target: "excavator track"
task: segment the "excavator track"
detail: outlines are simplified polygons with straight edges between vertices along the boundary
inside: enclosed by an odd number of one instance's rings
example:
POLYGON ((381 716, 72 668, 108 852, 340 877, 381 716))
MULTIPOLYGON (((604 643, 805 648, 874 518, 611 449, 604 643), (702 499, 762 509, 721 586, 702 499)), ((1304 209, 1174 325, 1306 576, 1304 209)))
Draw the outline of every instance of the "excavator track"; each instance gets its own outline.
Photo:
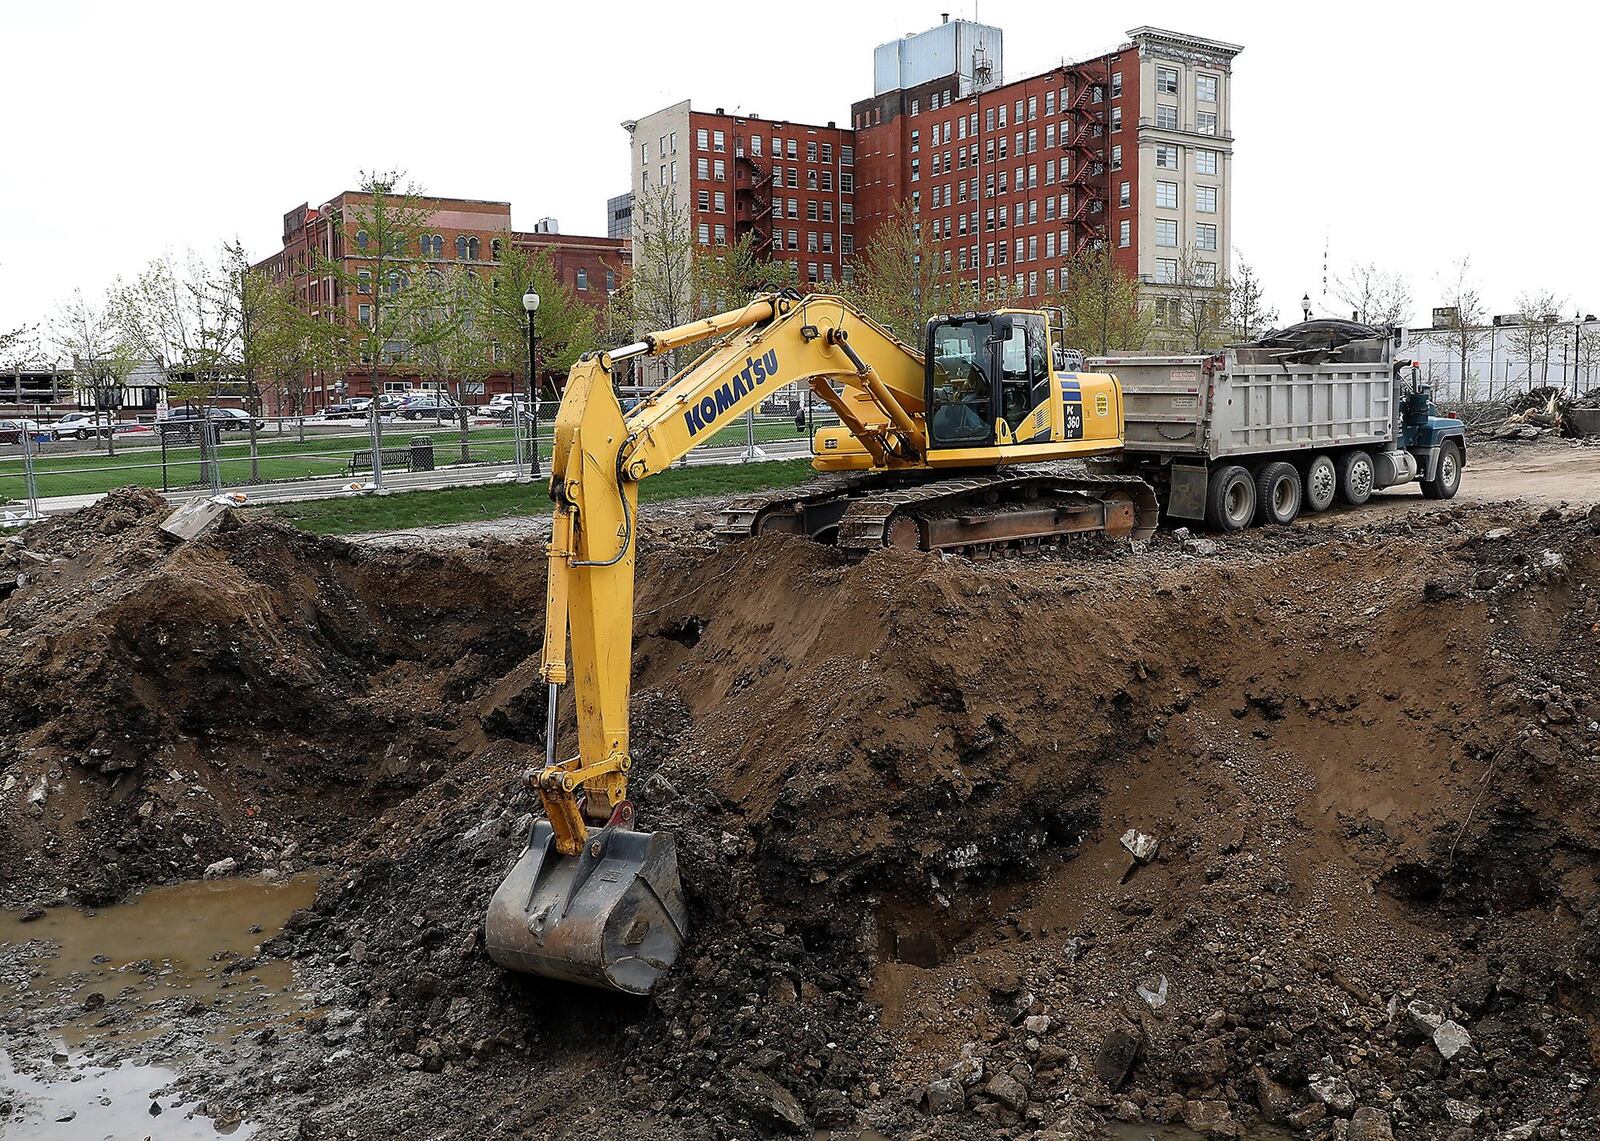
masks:
POLYGON ((842 549, 862 554, 884 546, 923 550, 956 550, 974 554, 1026 549, 1056 542, 1076 534, 1099 533, 1118 538, 1145 539, 1154 533, 1160 512, 1152 488, 1137 476, 1090 474, 1073 465, 1040 464, 1021 469, 912 482, 894 482, 879 476, 835 478, 799 494, 780 492, 743 498, 729 505, 716 529, 725 540, 783 530, 832 541, 842 549))

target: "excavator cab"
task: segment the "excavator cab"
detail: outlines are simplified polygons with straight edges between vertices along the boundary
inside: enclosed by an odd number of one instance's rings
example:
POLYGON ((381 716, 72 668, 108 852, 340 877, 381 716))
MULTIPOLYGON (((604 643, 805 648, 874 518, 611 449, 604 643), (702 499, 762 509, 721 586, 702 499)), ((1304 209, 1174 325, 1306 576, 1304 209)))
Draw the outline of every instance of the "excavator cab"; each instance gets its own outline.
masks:
POLYGON ((1036 312, 991 312, 935 317, 927 325, 927 406, 930 411, 930 449, 984 447, 994 444, 1002 431, 1009 439, 1000 442, 1030 442, 1049 439, 1051 383, 1049 332, 1044 315, 1036 312))

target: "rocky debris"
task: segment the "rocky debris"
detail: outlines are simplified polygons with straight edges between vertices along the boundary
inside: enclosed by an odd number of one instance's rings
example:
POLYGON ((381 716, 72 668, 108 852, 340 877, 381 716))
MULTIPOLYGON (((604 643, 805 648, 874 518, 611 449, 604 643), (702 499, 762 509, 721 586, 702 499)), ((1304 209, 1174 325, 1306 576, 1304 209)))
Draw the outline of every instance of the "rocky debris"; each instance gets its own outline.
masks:
POLYGON ((237 858, 229 856, 206 866, 203 871, 202 878, 208 880, 218 879, 228 877, 238 870, 240 864, 237 858))
POLYGON ((1393 1141, 1394 1137, 1389 1115, 1381 1110, 1371 1107, 1361 1107, 1354 1111, 1345 1134, 1346 1141, 1393 1141))
POLYGON ((1341 1077, 1329 1076, 1327 1077, 1314 1077, 1309 1086, 1310 1093, 1331 1111, 1341 1115, 1348 1114, 1356 1105, 1356 1098, 1348 1081, 1341 1077))
POLYGON ((1120 1091, 1131 1076, 1141 1048, 1141 1039, 1137 1033, 1125 1027, 1118 1027, 1108 1032, 1103 1039, 1096 1061, 1096 1072, 1103 1085, 1113 1093, 1120 1091))
POLYGON ((180 506, 159 524, 160 530, 166 535, 181 542, 189 541, 213 530, 223 528, 234 521, 226 501, 215 498, 195 498, 180 506))

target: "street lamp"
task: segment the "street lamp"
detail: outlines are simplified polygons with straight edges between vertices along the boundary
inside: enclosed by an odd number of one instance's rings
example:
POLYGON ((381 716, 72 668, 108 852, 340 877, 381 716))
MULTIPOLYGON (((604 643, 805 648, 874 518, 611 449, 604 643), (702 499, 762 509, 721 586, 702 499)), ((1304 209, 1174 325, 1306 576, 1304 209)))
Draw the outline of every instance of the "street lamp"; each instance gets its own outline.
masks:
POLYGON ((1308 292, 1302 296, 1302 305, 1304 320, 1308 322, 1311 321, 1312 303, 1308 292))
POLYGON ((536 355, 536 313, 540 304, 540 295, 530 287, 522 299, 528 318, 528 398, 530 409, 532 432, 532 454, 530 468, 531 476, 540 476, 540 461, 538 449, 538 413, 536 355))

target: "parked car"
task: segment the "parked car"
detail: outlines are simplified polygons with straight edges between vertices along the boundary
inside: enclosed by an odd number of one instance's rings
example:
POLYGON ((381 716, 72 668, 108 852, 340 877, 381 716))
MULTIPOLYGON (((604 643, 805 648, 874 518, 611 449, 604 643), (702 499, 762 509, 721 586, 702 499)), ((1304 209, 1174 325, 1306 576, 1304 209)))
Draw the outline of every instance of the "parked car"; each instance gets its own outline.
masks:
POLYGON ((37 422, 18 420, 0 420, 0 444, 21 444, 24 431, 33 434, 37 432, 37 422))
POLYGON ((365 412, 366 405, 370 405, 370 400, 358 407, 355 401, 347 401, 328 406, 323 412, 324 419, 352 419, 361 417, 365 412))
POLYGON ((50 430, 56 440, 70 439, 85 440, 95 436, 103 437, 110 434, 115 428, 115 423, 109 414, 83 411, 68 412, 52 425, 50 430))
POLYGON ((448 394, 429 391, 407 396, 396 412, 405 419, 418 420, 424 418, 449 418, 455 416, 459 406, 448 394))
POLYGON ((203 419, 208 419, 217 425, 219 431, 246 431, 254 424, 258 431, 264 427, 264 421, 252 418, 248 413, 240 409, 219 407, 205 408, 184 407, 173 409, 157 423, 159 428, 181 429, 191 427, 203 419))

